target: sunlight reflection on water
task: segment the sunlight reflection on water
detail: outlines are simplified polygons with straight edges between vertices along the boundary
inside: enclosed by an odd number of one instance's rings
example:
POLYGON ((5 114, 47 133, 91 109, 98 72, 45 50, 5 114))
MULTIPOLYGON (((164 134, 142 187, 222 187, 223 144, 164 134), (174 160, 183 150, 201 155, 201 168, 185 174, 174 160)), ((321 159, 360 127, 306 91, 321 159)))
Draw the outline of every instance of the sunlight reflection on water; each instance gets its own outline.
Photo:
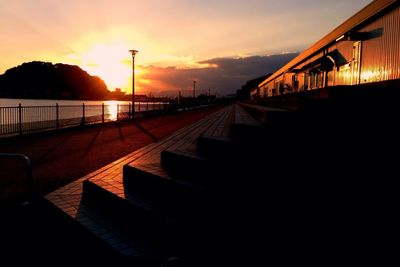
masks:
POLYGON ((109 120, 115 121, 117 120, 118 110, 118 101, 107 101, 107 105, 105 105, 105 114, 109 115, 107 116, 109 120))

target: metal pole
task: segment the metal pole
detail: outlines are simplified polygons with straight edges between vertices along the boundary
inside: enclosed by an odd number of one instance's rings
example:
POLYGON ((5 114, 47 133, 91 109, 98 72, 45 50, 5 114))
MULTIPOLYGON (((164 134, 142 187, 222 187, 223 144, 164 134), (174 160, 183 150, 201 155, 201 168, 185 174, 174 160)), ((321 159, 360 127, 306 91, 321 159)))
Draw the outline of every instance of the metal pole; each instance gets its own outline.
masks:
POLYGON ((83 126, 85 123, 85 105, 83 102, 82 107, 82 118, 81 125, 83 126))
POLYGON ((116 119, 118 122, 119 118, 119 103, 117 103, 117 110, 116 119))
POLYGON ((59 106, 57 102, 56 104, 56 128, 58 131, 59 127, 59 106))
POLYGON ((132 56, 132 119, 134 119, 135 113, 135 64, 134 59, 135 61, 135 55, 139 52, 136 50, 129 50, 132 56))
POLYGON ((135 73, 134 75, 135 69, 135 65, 134 61, 135 57, 133 53, 132 56, 132 118, 136 117, 135 116, 135 73))
POLYGON ((102 123, 104 124, 105 119, 104 112, 105 108, 104 110, 104 103, 102 103, 102 123))
POLYGON ((22 108, 21 103, 19 103, 18 110, 19 114, 18 112, 19 116, 19 135, 22 135, 22 108))

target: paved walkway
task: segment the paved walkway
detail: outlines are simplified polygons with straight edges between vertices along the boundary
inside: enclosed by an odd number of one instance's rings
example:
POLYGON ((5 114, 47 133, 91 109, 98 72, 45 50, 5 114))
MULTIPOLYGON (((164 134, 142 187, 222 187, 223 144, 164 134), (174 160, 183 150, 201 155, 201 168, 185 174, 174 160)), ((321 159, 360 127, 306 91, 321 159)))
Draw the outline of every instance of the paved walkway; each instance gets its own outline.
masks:
MULTIPOLYGON (((82 129, 73 129, 55 133, 48 133, 5 140, 0 140, 0 152, 13 153, 20 153, 29 156, 33 163, 33 173, 35 184, 35 193, 44 194, 100 168, 144 146, 169 135, 184 126, 199 120, 217 109, 216 107, 199 110, 188 111, 181 113, 141 119, 134 122, 115 123, 89 127, 82 129)), ((10 179, 9 173, 14 173, 15 168, 21 168, 13 163, 2 160, 0 164, 0 175, 2 186, 0 186, 0 196, 9 196, 24 191, 23 184, 15 182, 15 176, 10 183, 6 184, 10 179), (7 187, 7 191, 3 190, 7 187)), ((23 181, 23 177, 19 177, 19 181, 23 181)), ((24 174, 20 172, 20 176, 24 174)))

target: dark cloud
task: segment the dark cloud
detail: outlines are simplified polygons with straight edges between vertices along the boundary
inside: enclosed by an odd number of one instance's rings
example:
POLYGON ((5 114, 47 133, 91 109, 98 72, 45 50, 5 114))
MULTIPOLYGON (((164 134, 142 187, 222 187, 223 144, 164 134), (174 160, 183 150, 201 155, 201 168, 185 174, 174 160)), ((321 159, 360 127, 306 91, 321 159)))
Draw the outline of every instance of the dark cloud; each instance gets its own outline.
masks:
POLYGON ((234 93, 247 81, 275 71, 299 54, 297 53, 282 54, 266 56, 254 56, 242 58, 216 58, 199 62, 198 63, 204 65, 208 65, 211 67, 203 68, 182 69, 174 67, 157 67, 153 66, 141 67, 147 70, 145 74, 141 75, 141 79, 147 80, 145 84, 139 80, 137 85, 146 93, 150 92, 154 95, 165 95, 176 96, 180 90, 183 95, 192 95, 193 80, 197 80, 196 87, 196 92, 199 94, 207 92, 210 87, 212 93, 216 92, 221 95, 234 93))

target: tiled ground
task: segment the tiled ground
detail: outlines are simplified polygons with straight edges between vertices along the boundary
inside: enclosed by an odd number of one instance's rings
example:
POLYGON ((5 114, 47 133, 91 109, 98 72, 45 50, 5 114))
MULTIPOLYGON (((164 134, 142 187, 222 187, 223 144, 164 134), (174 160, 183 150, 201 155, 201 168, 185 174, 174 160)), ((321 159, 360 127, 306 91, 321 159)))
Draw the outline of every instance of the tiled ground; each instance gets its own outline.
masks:
POLYGON ((230 135, 230 126, 233 120, 234 111, 238 105, 231 105, 228 110, 222 114, 221 115, 216 123, 215 123, 204 132, 203 136, 207 137, 216 138, 222 138, 229 139, 230 135))
POLYGON ((256 120, 247 112, 239 105, 235 105, 235 114, 234 112, 235 118, 235 122, 238 123, 243 123, 247 125, 257 126, 261 126, 261 124, 256 120))

